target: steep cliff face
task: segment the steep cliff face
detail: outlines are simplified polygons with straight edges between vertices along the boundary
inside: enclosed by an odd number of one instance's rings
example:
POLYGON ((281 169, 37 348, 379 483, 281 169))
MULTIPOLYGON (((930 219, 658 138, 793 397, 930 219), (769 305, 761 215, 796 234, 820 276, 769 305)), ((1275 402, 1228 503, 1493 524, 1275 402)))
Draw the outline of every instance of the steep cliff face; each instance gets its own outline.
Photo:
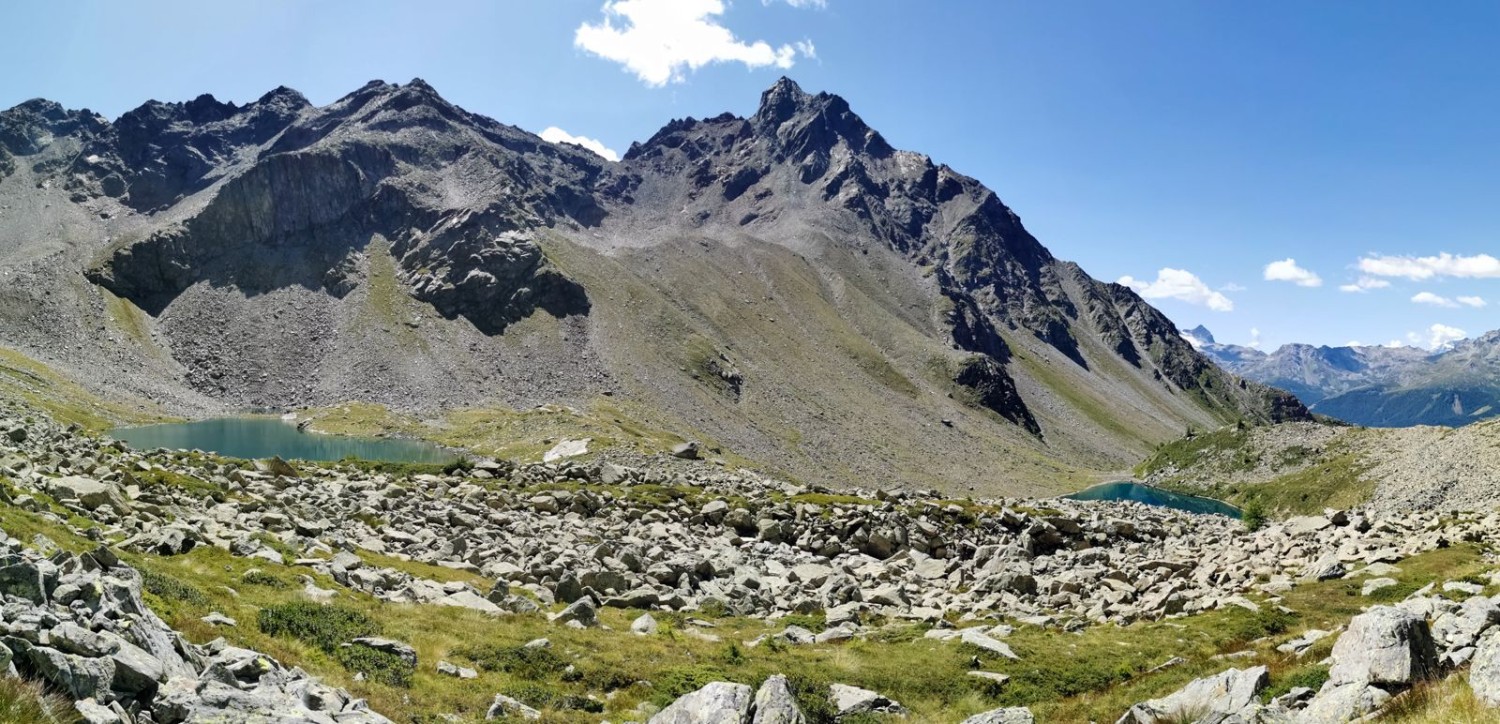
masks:
POLYGON ((101 356, 138 357, 147 372, 128 383, 153 395, 180 389, 235 404, 290 406, 368 399, 410 409, 588 399, 606 393, 627 397, 657 418, 790 468, 814 467, 833 480, 880 474, 926 479, 1016 476, 1018 485, 1071 470, 1125 468, 1143 449, 1192 425, 1301 418, 1307 412, 1290 396, 1226 374, 1197 353, 1166 318, 1125 287, 1095 281, 1076 265, 1055 259, 991 189, 920 154, 894 149, 835 95, 808 94, 785 78, 766 91, 753 115, 676 120, 613 164, 579 148, 554 144, 451 105, 425 83, 372 83, 321 109, 284 87, 241 107, 205 96, 182 104, 150 102, 113 122, 37 100, 0 114, 0 152, 8 170, 0 194, 26 210, 24 219, 0 219, 0 261, 19 270, 16 308, 53 311, 0 316, 0 335, 30 348, 56 332, 27 320, 49 318, 72 335, 103 328, 106 338, 63 350, 67 364, 88 371, 101 356), (46 222, 66 232, 42 244, 20 227, 46 222), (49 294, 72 270, 94 286, 69 283, 61 302, 49 294))

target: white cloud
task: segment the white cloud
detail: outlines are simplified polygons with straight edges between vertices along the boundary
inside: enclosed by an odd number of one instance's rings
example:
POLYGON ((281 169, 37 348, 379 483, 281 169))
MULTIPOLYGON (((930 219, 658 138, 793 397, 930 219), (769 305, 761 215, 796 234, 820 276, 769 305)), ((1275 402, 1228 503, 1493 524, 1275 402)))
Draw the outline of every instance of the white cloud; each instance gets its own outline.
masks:
POLYGON ((1245 345, 1253 349, 1258 349, 1261 345, 1261 333, 1259 329, 1253 326, 1250 330, 1250 341, 1245 345))
MULTIPOLYGON (((827 6, 827 0, 783 0, 789 5, 796 8, 808 8, 825 9, 827 6)), ((762 0, 762 4, 768 6, 772 4, 774 0, 762 0)))
POLYGON ((566 143, 580 146, 610 161, 619 161, 620 157, 616 151, 607 147, 600 141, 592 138, 581 136, 575 136, 555 126, 550 126, 539 134, 542 139, 551 143, 566 143))
POLYGON ((1340 285, 1339 290, 1343 292, 1362 293, 1374 289, 1381 289, 1390 287, 1391 283, 1383 279, 1369 276, 1362 276, 1355 282, 1350 284, 1340 285))
MULTIPOLYGON (((726 12, 723 0, 607 0, 602 9, 604 16, 598 24, 585 23, 576 28, 574 42, 576 47, 622 65, 650 87, 685 81, 686 73, 715 62, 739 62, 750 68, 773 66, 784 69, 792 67, 798 56, 817 57, 810 41, 772 46, 764 41, 744 42, 717 21, 726 12)), ((787 0, 796 7, 822 6, 817 0, 787 0)))
POLYGON ((1475 308, 1483 308, 1487 306, 1487 301, 1480 297, 1476 296, 1458 296, 1455 301, 1463 305, 1475 308))
POLYGON ((1299 266, 1292 257, 1282 260, 1273 262, 1267 265, 1264 270, 1264 279, 1268 281, 1288 281, 1304 287, 1318 287, 1322 285, 1322 279, 1315 273, 1299 266))
POLYGON ((1129 276, 1122 277, 1118 283, 1132 288, 1144 298, 1149 299, 1172 298, 1192 304, 1205 306, 1214 311, 1228 312, 1233 310, 1233 302, 1223 294, 1210 288, 1195 275, 1185 270, 1169 268, 1163 268, 1158 271, 1156 281, 1150 282, 1135 279, 1129 276))
POLYGON ((1220 287, 1218 291, 1225 292, 1231 292, 1229 293, 1245 291, 1246 287, 1237 283, 1229 283, 1220 287))
MULTIPOLYGON (((1441 324, 1434 324, 1429 328, 1426 347, 1435 350, 1440 349, 1467 337, 1467 333, 1458 328, 1441 324)), ((1421 338, 1414 335, 1408 335, 1417 341, 1421 338)))
POLYGON ((1413 280, 1423 280, 1444 276, 1466 278, 1500 278, 1500 259, 1486 254, 1470 256, 1454 255, 1444 252, 1434 256, 1421 257, 1401 256, 1373 256, 1359 258, 1357 266, 1360 271, 1367 274, 1384 277, 1401 277, 1413 280))
POLYGON ((1452 300, 1427 291, 1423 291, 1411 297, 1411 301, 1415 303, 1450 308, 1458 307, 1458 304, 1452 300))

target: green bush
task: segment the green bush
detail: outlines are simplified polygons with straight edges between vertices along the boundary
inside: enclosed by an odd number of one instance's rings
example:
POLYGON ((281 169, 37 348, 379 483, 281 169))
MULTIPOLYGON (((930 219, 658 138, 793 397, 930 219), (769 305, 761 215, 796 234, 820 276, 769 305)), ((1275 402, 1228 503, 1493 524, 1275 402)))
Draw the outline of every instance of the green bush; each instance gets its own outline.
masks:
POLYGON ((455 475, 461 473, 466 473, 474 469, 474 463, 466 456, 459 456, 457 459, 443 467, 444 474, 455 475))
POLYGON ((1292 670, 1278 677, 1274 677, 1271 684, 1262 694, 1262 700, 1268 702, 1278 697, 1289 693, 1292 689, 1303 687, 1318 691, 1329 678, 1329 668, 1325 666, 1310 666, 1292 670))
POLYGON ((166 601, 174 601, 196 606, 210 606, 210 600, 202 591, 191 585, 174 578, 166 576, 147 570, 141 570, 144 590, 166 601))
POLYGON ((267 587, 277 589, 283 589, 288 587, 288 583, 275 575, 265 572, 259 569, 251 569, 244 574, 241 578, 242 583, 249 585, 254 585, 267 587))
POLYGON ((573 710, 594 713, 604 712, 604 703, 582 696, 562 693, 547 687, 535 684, 528 684, 506 690, 504 694, 529 706, 540 709, 573 710))
POLYGON ((652 702, 664 707, 679 698, 711 683, 721 681, 732 681, 721 669, 699 666, 669 668, 657 677, 652 702))
POLYGON ((347 670, 364 674, 368 680, 392 686, 405 688, 410 686, 412 676, 415 672, 415 666, 408 661, 394 654, 361 645, 339 647, 334 657, 347 670))
POLYGON ((1266 513, 1264 505, 1260 500, 1251 500, 1242 510, 1242 515, 1241 519, 1245 529, 1252 532, 1260 529, 1266 523, 1266 513))
POLYGON ((548 648, 517 646, 506 646, 494 644, 461 647, 454 650, 455 655, 466 658, 482 670, 493 672, 505 672, 520 678, 535 681, 542 681, 561 674, 567 667, 567 662, 548 648))
POLYGON ((787 675, 788 685, 792 693, 809 724, 831 724, 836 721, 837 711, 830 700, 829 689, 829 681, 813 678, 810 674, 799 673, 787 675))
POLYGON ((258 615, 258 626, 263 633, 274 636, 288 636, 302 641, 331 654, 337 651, 341 645, 356 638, 375 635, 381 632, 379 624, 360 611, 336 605, 322 605, 310 602, 301 601, 270 606, 261 610, 258 615))

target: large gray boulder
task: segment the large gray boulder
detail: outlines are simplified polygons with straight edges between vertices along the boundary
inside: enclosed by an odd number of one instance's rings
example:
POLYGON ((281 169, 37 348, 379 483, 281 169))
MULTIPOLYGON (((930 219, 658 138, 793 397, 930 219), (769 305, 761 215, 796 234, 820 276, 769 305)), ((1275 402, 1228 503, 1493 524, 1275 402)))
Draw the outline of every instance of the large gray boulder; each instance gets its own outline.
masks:
POLYGON ((778 674, 767 678, 756 692, 753 704, 753 718, 750 724, 805 724, 807 720, 797 704, 786 677, 778 674))
POLYGON ((1469 683, 1476 697, 1490 708, 1500 707, 1500 628, 1491 631, 1481 639, 1473 659, 1469 674, 1469 683))
POLYGON ((1464 601, 1457 610, 1440 614, 1432 623, 1432 633, 1438 647, 1445 651, 1450 651, 1474 645, 1484 633, 1500 622, 1500 607, 1488 598, 1481 596, 1473 596, 1464 601))
POLYGON ((64 476, 51 481, 49 491, 53 496, 62 499, 70 498, 79 500, 86 509, 94 510, 106 504, 123 513, 129 508, 115 486, 93 479, 80 476, 64 476))
POLYGON ((1269 683, 1268 669, 1264 666, 1247 669, 1230 669, 1211 677, 1194 680, 1181 689, 1166 697, 1136 704, 1116 724, 1160 724, 1168 722, 1217 722, 1225 718, 1239 714, 1258 705, 1258 695, 1269 683))
POLYGON ((747 685, 724 682, 714 682, 679 698, 649 720, 649 724, 744 724, 750 716, 753 690, 747 685))
POLYGON ((1387 687, 1403 687, 1434 676, 1439 672, 1434 640, 1424 617, 1392 606, 1374 607, 1351 620, 1347 631, 1340 636, 1332 651, 1333 665, 1330 670, 1329 684, 1365 683, 1387 687))
POLYGON ((492 703, 486 713, 485 720, 517 718, 525 720, 537 720, 541 718, 541 712, 511 697, 500 694, 496 694, 492 703))
POLYGON ((23 674, 30 673, 43 679, 72 696, 75 700, 89 698, 104 701, 113 700, 111 685, 115 677, 114 662, 107 658, 94 658, 73 654, 68 654, 49 647, 31 646, 15 660, 23 674))
POLYGON ((836 710, 836 719, 861 714, 888 714, 903 715, 908 712, 900 703, 875 692, 857 687, 841 684, 831 684, 830 689, 830 700, 836 710))
POLYGON ((962 724, 1034 724, 1035 719, 1031 711, 1025 707, 1012 707, 995 709, 975 715, 963 720, 962 724))
POLYGON ((1328 681, 1298 716, 1298 721, 1310 724, 1340 724, 1358 719, 1379 710, 1393 695, 1416 683, 1436 676, 1440 672, 1434 642, 1426 620, 1422 615, 1395 607, 1383 606, 1373 608, 1351 620, 1348 629, 1335 644, 1331 656, 1333 662, 1328 681))
POLYGON ((1356 720, 1383 707, 1391 699, 1391 694, 1381 688, 1362 683, 1351 683, 1336 685, 1330 683, 1325 685, 1303 710, 1298 713, 1296 720, 1300 724, 1344 724, 1356 720))

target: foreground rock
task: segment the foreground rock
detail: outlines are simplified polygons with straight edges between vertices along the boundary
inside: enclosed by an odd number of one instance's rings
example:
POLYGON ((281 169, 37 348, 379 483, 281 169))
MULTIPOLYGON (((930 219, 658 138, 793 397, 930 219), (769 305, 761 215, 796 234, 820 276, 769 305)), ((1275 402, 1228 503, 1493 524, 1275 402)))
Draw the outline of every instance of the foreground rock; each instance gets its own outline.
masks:
POLYGON ((45 557, 10 538, 0 542, 0 571, 3 575, 4 623, 0 623, 0 641, 21 678, 43 682, 73 698, 91 722, 141 722, 147 714, 158 724, 215 721, 254 721, 385 724, 389 721, 343 690, 322 685, 299 669, 288 669, 262 653, 229 645, 220 638, 200 647, 190 643, 155 616, 142 602, 141 575, 103 548, 79 556, 59 551, 45 557))
POLYGON ((649 724, 800 724, 806 721, 791 695, 784 676, 771 676, 756 692, 746 685, 724 682, 714 682, 681 697, 649 719, 649 724))
POLYGON ((1191 721, 1196 723, 1213 724, 1236 716, 1241 721, 1252 721, 1261 708, 1258 701, 1258 694, 1270 684, 1267 667, 1262 666, 1244 670, 1231 669, 1212 677, 1195 680, 1182 689, 1166 697, 1135 705, 1116 724, 1164 724, 1191 721))
POLYGON ((1348 629, 1336 642, 1331 655, 1332 664, 1327 681, 1301 714, 1300 720, 1308 722, 1347 722, 1377 711, 1396 694, 1419 682, 1436 677, 1440 672, 1435 645, 1427 621, 1422 615, 1395 607, 1384 606, 1373 608, 1351 620, 1348 629))

